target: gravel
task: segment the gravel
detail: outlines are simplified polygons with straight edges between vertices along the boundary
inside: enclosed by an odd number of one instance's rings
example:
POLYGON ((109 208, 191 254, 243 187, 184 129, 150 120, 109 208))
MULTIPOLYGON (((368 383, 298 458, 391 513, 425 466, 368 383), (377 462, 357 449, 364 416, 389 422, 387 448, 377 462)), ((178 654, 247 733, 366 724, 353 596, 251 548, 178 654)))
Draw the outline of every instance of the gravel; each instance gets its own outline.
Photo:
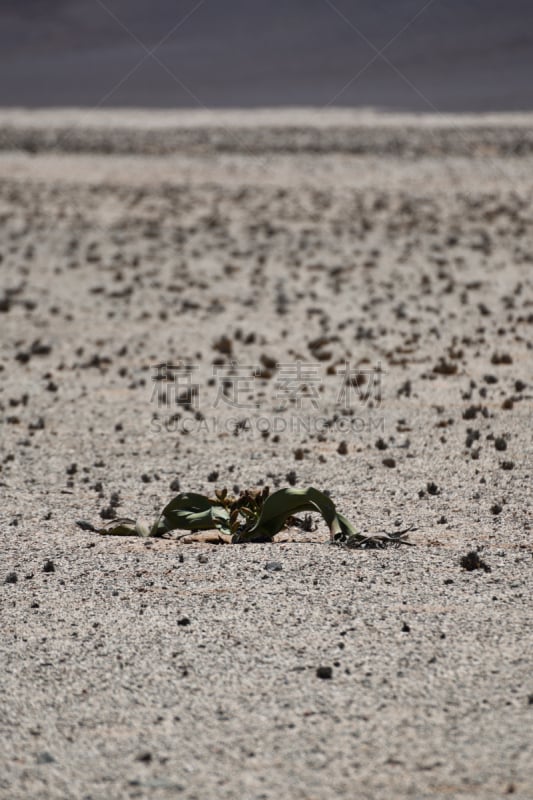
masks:
POLYGON ((529 798, 533 796, 531 623, 533 470, 531 345, 533 233, 530 124, 459 122, 374 120, 365 127, 305 123, 297 111, 293 128, 244 124, 221 134, 226 118, 204 132, 148 129, 98 116, 96 125, 78 126, 71 147, 60 149, 66 115, 5 116, 11 140, 33 151, 0 153, 0 268, 1 570, 0 581, 0 796, 15 800, 163 798, 249 800, 329 798, 529 798), (315 518, 272 544, 229 546, 99 536, 100 513, 152 520, 176 492, 287 484, 328 490, 340 510, 366 534, 414 526, 411 548, 355 551, 329 545, 324 525, 315 518), (276 388, 281 364, 311 363, 323 378, 320 392, 305 381, 324 424, 318 429, 255 429, 258 419, 284 419, 276 388), (217 396, 216 369, 231 368, 231 360, 259 367, 250 408, 236 409, 217 396), (155 364, 189 364, 198 394, 180 386, 177 404, 152 399, 170 386, 152 380, 155 364), (346 363, 366 368, 380 362, 381 391, 340 410, 339 393, 367 391, 373 384, 339 380, 346 363), (245 144, 226 146, 245 127, 245 144))

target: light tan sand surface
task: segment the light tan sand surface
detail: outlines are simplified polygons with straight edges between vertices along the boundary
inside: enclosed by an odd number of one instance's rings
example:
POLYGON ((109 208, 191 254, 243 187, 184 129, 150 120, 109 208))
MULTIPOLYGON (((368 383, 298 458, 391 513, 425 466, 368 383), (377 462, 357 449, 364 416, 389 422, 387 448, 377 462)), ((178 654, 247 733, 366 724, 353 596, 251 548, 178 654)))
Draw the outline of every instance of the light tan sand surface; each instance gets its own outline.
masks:
POLYGON ((0 613, 0 797, 18 798, 296 798, 476 798, 533 797, 531 640, 533 317, 533 155, 530 117, 421 118, 335 112, 316 116, 310 111, 207 115, 102 112, 85 118, 76 111, 0 113, 0 613), (119 515, 152 518, 175 492, 177 478, 182 490, 212 492, 215 487, 310 485, 329 490, 340 511, 368 532, 415 526, 412 549, 350 552, 330 545, 322 522, 312 534, 293 531, 295 542, 221 547, 98 537, 75 526, 78 519, 101 523, 111 505, 119 515), (161 362, 180 367, 180 386, 152 380, 161 362), (466 571, 459 559, 474 549, 491 570, 466 571), (182 392, 194 385, 197 403, 187 407, 182 392), (330 681, 316 677, 320 666, 333 667, 330 681))

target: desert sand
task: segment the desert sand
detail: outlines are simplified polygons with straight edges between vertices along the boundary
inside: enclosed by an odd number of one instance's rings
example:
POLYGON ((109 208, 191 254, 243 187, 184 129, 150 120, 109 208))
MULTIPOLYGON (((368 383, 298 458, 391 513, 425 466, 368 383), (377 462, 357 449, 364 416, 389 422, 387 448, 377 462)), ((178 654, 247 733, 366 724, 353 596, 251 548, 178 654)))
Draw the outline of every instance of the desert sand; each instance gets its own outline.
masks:
POLYGON ((134 798, 306 798, 528 798, 533 797, 533 689, 531 655, 533 312, 533 139, 529 115, 452 117, 307 111, 192 113, 0 112, 0 529, 2 558, 0 580, 0 796, 14 800, 134 798), (322 523, 272 544, 216 546, 102 537, 75 524, 85 519, 97 526, 112 515, 152 518, 177 491, 290 485, 329 490, 340 511, 368 533, 414 525, 411 548, 353 551, 333 546, 322 523), (180 386, 153 380, 161 363, 179 367, 180 386), (460 560, 474 550, 486 568, 466 570, 460 560), (298 393, 287 393, 287 376, 299 363, 298 393), (365 377, 344 384, 346 366, 365 377), (331 679, 319 678, 318 668, 331 667, 331 679))

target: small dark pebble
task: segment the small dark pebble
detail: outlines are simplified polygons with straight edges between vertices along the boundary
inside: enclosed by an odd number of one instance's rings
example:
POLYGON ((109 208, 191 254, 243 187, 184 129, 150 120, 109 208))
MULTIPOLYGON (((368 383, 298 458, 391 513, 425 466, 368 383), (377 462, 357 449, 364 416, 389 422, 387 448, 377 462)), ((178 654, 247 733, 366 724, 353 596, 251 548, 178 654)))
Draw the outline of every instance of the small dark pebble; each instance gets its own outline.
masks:
POLYGON ((115 519, 116 515, 115 508, 111 505, 104 508, 100 511, 100 517, 105 520, 111 520, 115 519))
POLYGON ((275 561, 271 561, 266 563, 264 569, 269 572, 274 572, 281 571, 282 569, 282 564, 279 562, 275 561))
POLYGON ((464 410, 463 415, 463 419, 468 420, 475 419, 479 411, 479 406, 469 406, 464 410))
POLYGON ((428 482, 427 485, 427 490, 428 494, 432 495, 436 495, 439 494, 439 489, 437 485, 433 482, 428 482))
POLYGON ((4 582, 6 584, 14 584, 18 582, 18 577, 16 572, 11 572, 6 575, 4 582))
POLYGON ((40 765, 50 764, 55 762, 55 759, 49 752, 45 751, 40 753, 36 756, 36 763, 40 765))
POLYGON ((172 480, 169 487, 171 491, 174 491, 179 492, 180 490, 180 482, 179 478, 174 478, 176 479, 172 480))
POLYGON ((112 492, 110 496, 110 507, 115 508, 119 506, 120 504, 120 493, 118 492, 112 492))
POLYGON ((470 448, 474 442, 480 440, 480 434, 479 430, 475 429, 468 429, 465 444, 466 448, 470 448))
POLYGON ((153 757, 151 752, 146 751, 141 753, 137 755, 135 760, 139 762, 145 763, 149 763, 151 762, 153 757))
POLYGON ((28 363, 31 357, 29 353, 24 351, 20 351, 16 353, 15 358, 19 363, 24 364, 28 363))
POLYGON ((199 554, 198 557, 198 562, 201 564, 207 564, 209 559, 208 560, 208 556, 204 554, 199 554))
POLYGON ((177 623, 178 626, 187 626, 191 624, 190 619, 187 617, 183 616, 183 617, 178 618, 177 623))
POLYGON ((216 482, 219 476, 219 475, 218 471, 212 471, 208 476, 208 481, 211 482, 216 482))
POLYGON ((497 437, 494 442, 494 443, 496 450, 501 451, 505 451, 507 448, 507 442, 505 438, 503 437, 497 437))
POLYGON ((40 340, 35 340, 31 346, 31 355, 45 356, 50 354, 52 350, 51 346, 47 344, 43 344, 40 340))
POLYGON ((491 507, 491 513, 494 515, 498 515, 500 514, 502 510, 502 506, 498 503, 494 503, 491 507))
POLYGON ((338 454, 343 455, 347 455, 348 453, 348 446, 345 440, 341 441, 337 449, 338 454))
POLYGON ((333 670, 331 666, 319 666, 316 671, 316 676, 321 679, 331 679, 333 676, 333 670))
POLYGON ((396 462, 394 458, 384 458, 382 462, 384 466, 388 467, 389 468, 395 468, 396 466, 396 462))
POLYGON ((491 363, 494 365, 499 365, 506 364, 504 365, 512 364, 513 360, 510 354, 506 353, 500 353, 494 352, 491 358, 491 363))
POLYGON ((476 570, 481 569, 488 573, 491 572, 491 567, 485 562, 480 558, 479 554, 475 551, 470 551, 469 553, 461 558, 460 563, 461 567, 467 571, 472 571, 476 570))
POLYGON ((44 564, 43 567, 43 572, 47 573, 51 573, 55 572, 55 565, 53 561, 49 559, 47 559, 44 564))
POLYGON ((404 622, 402 625, 402 629, 401 627, 402 632, 410 632, 411 628, 410 628, 409 624, 404 622))
POLYGON ((296 471, 292 470, 286 474, 286 479, 289 484, 289 485, 293 486, 296 484, 297 480, 297 476, 296 471))

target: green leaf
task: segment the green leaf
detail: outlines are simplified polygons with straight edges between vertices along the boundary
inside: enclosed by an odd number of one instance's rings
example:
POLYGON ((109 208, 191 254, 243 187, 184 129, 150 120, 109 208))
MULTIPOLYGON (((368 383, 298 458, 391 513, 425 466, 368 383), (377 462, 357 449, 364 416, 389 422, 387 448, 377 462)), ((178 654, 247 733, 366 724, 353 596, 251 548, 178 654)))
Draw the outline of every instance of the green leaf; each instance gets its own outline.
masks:
POLYGON ((331 542, 350 548, 381 547, 390 545, 411 544, 405 539, 410 529, 389 533, 378 533, 370 536, 357 532, 351 522, 337 511, 330 497, 314 488, 302 489, 286 488, 269 495, 267 487, 261 491, 245 491, 237 498, 228 498, 226 490, 217 491, 215 499, 196 493, 180 493, 169 502, 151 527, 141 520, 117 519, 97 531, 102 534, 121 536, 160 537, 173 530, 194 531, 217 530, 234 543, 271 541, 275 535, 290 523, 290 518, 301 512, 319 512, 330 529, 331 542))
POLYGON ((277 533, 283 529, 288 518, 295 514, 306 511, 315 511, 320 513, 330 529, 330 533, 332 540, 337 534, 355 535, 356 531, 348 520, 337 513, 333 502, 328 496, 311 487, 307 489, 281 489, 266 498, 258 518, 253 527, 235 535, 233 540, 240 542, 263 541, 270 541, 277 533))
POLYGON ((98 529, 99 534, 117 536, 136 536, 140 535, 137 529, 135 520, 123 518, 112 520, 108 525, 107 525, 102 528, 98 529))
POLYGON ((229 532, 229 512, 215 500, 211 500, 203 495, 192 493, 180 493, 165 507, 157 524, 157 529, 167 532, 178 529, 183 530, 207 530, 216 528, 224 532, 229 532))

